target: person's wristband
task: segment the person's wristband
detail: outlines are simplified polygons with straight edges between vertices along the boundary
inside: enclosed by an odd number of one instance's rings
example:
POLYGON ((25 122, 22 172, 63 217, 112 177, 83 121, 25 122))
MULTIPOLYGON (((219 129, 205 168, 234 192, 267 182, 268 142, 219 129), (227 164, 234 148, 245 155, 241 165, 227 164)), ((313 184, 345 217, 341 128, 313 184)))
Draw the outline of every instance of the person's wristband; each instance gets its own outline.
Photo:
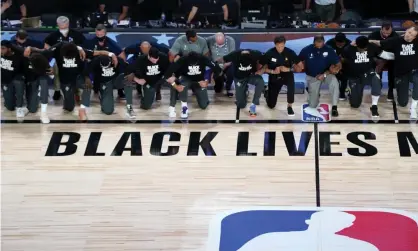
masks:
POLYGON ((115 54, 111 52, 109 52, 108 55, 109 57, 113 57, 115 54))
POLYGON ((84 50, 83 49, 82 47, 78 46, 77 45, 77 49, 80 51, 84 50))
POLYGON ((177 84, 174 82, 170 85, 173 87, 177 84))
POLYGON ((323 75, 325 79, 327 76, 327 74, 325 73, 323 75))

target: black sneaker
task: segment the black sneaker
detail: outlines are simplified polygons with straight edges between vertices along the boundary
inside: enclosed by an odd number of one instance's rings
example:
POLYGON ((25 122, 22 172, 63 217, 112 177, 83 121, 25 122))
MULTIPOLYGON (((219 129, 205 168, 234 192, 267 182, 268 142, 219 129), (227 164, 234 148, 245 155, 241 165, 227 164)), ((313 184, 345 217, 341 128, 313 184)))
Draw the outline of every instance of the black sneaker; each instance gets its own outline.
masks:
POLYGON ((226 96, 230 98, 232 98, 234 95, 232 92, 228 91, 227 90, 226 96))
POLYGON ((332 109, 332 116, 334 117, 338 117, 339 115, 338 111, 337 106, 333 106, 332 109))
POLYGON ((118 95, 120 99, 126 99, 126 97, 124 91, 121 89, 118 90, 118 95))
POLYGON ((390 102, 391 102, 395 99, 394 98, 393 90, 389 89, 387 97, 387 101, 390 102))
POLYGON ((61 96, 61 92, 59 91, 55 91, 53 96, 53 100, 57 101, 60 100, 61 96))
POLYGON ((162 97, 161 96, 161 92, 159 91, 160 92, 156 92, 156 101, 161 101, 162 97))
POLYGON ((378 109, 377 105, 372 105, 370 109, 371 111, 372 117, 374 118, 378 118, 379 116, 378 109))
POLYGON ((287 112, 288 116, 294 116, 295 114, 292 108, 293 107, 288 106, 287 108, 287 112))

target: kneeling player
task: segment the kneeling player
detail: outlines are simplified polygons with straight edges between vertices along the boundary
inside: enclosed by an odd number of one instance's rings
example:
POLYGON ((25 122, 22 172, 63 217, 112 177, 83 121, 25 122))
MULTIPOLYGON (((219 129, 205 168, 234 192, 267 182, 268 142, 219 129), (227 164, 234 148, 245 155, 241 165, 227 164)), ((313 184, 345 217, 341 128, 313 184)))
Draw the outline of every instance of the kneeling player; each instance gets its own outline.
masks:
MULTIPOLYGON (((114 113, 114 90, 124 89, 126 97, 126 114, 131 119, 135 118, 135 114, 132 107, 132 86, 125 85, 125 77, 124 73, 121 73, 120 67, 124 62, 120 59, 114 63, 109 56, 102 55, 93 59, 85 70, 84 72, 86 87, 92 87, 89 76, 92 75, 94 79, 98 82, 101 107, 101 111, 106 115, 110 115, 114 113)), ((86 112, 86 108, 90 106, 90 98, 91 88, 84 88, 82 99, 82 103, 79 112, 80 120, 87 120, 86 112)))
POLYGON ((156 96, 156 91, 161 90, 161 85, 166 82, 162 77, 167 70, 169 65, 169 60, 167 55, 163 53, 159 52, 157 48, 152 47, 147 55, 143 55, 137 58, 129 73, 133 72, 134 76, 133 80, 142 88, 143 95, 141 99, 141 103, 140 108, 146 110, 150 109, 153 103, 156 96))
POLYGON ((248 84, 251 84, 255 86, 255 90, 252 103, 249 110, 250 116, 255 117, 256 115, 256 106, 259 105, 259 100, 262 93, 264 89, 264 81, 261 75, 263 73, 262 69, 258 70, 260 68, 258 62, 262 55, 259 51, 251 50, 237 50, 223 57, 224 62, 232 62, 234 69, 234 74, 235 90, 237 107, 240 109, 245 108, 247 104, 247 96, 248 84))
POLYGON ((173 87, 170 93, 170 98, 169 117, 175 117, 176 115, 175 109, 177 92, 179 92, 179 99, 181 100, 182 108, 181 118, 188 118, 188 106, 187 102, 188 96, 188 89, 191 88, 195 93, 198 104, 201 109, 206 109, 209 103, 207 88, 209 82, 210 81, 204 78, 206 66, 207 67, 211 68, 214 73, 214 77, 218 77, 221 72, 220 67, 215 63, 211 61, 206 57, 195 52, 191 52, 187 55, 182 57, 170 66, 165 74, 165 78, 173 87), (180 77, 180 86, 173 81, 171 81, 174 74, 180 77))
POLYGON ((369 44, 368 38, 364 36, 359 36, 356 40, 356 46, 350 45, 346 47, 342 53, 342 57, 344 64, 344 69, 347 76, 350 90, 350 94, 349 99, 351 107, 356 108, 360 107, 363 97, 364 85, 371 84, 372 105, 370 109, 373 117, 379 117, 377 104, 381 93, 381 81, 378 74, 375 71, 377 57, 381 54, 382 50, 374 44, 369 44))
POLYGON ((24 62, 24 58, 22 54, 16 53, 12 50, 12 46, 11 42, 6 40, 1 40, 1 85, 3 93, 4 101, 4 106, 10 111, 14 111, 16 108, 16 118, 23 118, 27 114, 28 110, 23 107, 23 101, 24 95, 25 85, 23 77, 25 67, 24 62))

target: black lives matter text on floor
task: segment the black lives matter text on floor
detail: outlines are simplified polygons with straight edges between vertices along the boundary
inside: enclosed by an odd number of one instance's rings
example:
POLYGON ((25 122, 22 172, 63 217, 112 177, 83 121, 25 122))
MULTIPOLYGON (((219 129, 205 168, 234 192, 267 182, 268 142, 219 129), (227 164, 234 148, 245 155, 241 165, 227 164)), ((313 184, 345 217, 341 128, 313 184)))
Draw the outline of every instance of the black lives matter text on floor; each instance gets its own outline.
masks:
MULTIPOLYGON (((192 131, 185 134, 181 132, 171 131, 165 131, 152 134, 145 132, 122 132, 119 138, 112 137, 114 145, 109 146, 109 141, 103 142, 103 136, 106 132, 95 132, 81 134, 74 132, 53 132, 44 156, 70 156, 75 154, 87 156, 174 156, 178 155, 195 156, 231 156, 235 152, 236 156, 274 156, 278 155, 277 147, 281 149, 280 155, 283 156, 283 149, 286 148, 288 156, 305 156, 309 148, 314 149, 316 138, 318 139, 318 156, 344 156, 368 157, 377 155, 379 151, 376 145, 377 136, 373 132, 361 131, 348 133, 343 136, 341 132, 333 131, 321 131, 315 139, 313 131, 294 132, 290 131, 267 131, 258 135, 265 138, 259 140, 258 148, 260 148, 258 152, 248 150, 256 148, 251 141, 250 132, 246 131, 237 132, 236 141, 224 140, 229 135, 221 135, 226 132, 211 131, 207 132, 192 131), (341 144, 341 137, 352 147, 347 147, 344 152, 335 150, 336 146, 341 144), (217 149, 213 143, 217 140, 222 140, 222 149, 217 149), (104 145, 110 150, 106 152, 99 150, 104 145), (186 148, 181 153, 179 148, 186 148), (228 147, 228 154, 223 153, 228 147), (144 143, 144 138, 150 141, 144 143)), ((398 147, 393 146, 393 150, 397 149, 401 157, 414 157, 418 155, 418 148, 417 135, 409 131, 396 132, 393 138, 397 138, 398 147)))

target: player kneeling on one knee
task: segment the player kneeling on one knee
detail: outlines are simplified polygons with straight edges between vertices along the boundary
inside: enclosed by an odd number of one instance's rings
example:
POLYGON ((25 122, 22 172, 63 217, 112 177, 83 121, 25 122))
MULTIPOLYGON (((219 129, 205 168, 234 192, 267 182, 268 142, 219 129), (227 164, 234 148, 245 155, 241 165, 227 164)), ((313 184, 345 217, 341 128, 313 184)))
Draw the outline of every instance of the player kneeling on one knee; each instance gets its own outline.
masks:
POLYGON ((141 103, 140 108, 146 110, 151 109, 153 103, 156 96, 156 90, 160 90, 161 86, 165 81, 162 77, 167 70, 169 65, 169 60, 167 55, 161 52, 156 48, 152 47, 149 51, 148 55, 143 55, 137 58, 135 64, 130 67, 130 71, 127 73, 134 75, 133 81, 139 86, 141 86, 143 95, 141 99, 141 103))
POLYGON ((413 83, 412 100, 410 108, 410 118, 414 120, 418 118, 417 114, 418 96, 418 62, 417 58, 418 52, 418 27, 414 26, 406 30, 405 34, 402 36, 390 38, 380 41, 371 40, 370 42, 380 45, 383 50, 393 52, 394 56, 394 65, 395 85, 397 92, 397 97, 399 106, 403 107, 407 106, 409 97, 409 84, 413 83))
POLYGON ((332 116, 336 117, 339 116, 337 106, 339 98, 339 83, 335 75, 338 73, 341 68, 341 63, 339 58, 332 48, 324 44, 324 38, 321 34, 314 37, 314 43, 303 48, 299 55, 299 56, 304 62, 304 66, 306 74, 306 79, 308 86, 308 101, 310 109, 316 109, 319 104, 320 90, 323 83, 328 84, 331 98, 332 108, 332 116))
POLYGON ((187 55, 182 57, 170 66, 163 77, 173 86, 170 93, 170 98, 169 117, 175 117, 176 115, 175 108, 177 91, 179 94, 179 98, 181 101, 182 109, 181 114, 181 118, 188 118, 188 107, 187 103, 188 97, 188 89, 194 90, 198 104, 201 109, 206 109, 209 103, 207 88, 209 81, 204 76, 206 67, 209 67, 214 73, 214 77, 218 77, 221 72, 221 68, 205 56, 193 52, 191 52, 187 55), (181 84, 179 85, 174 82, 175 78, 172 77, 173 75, 180 76, 180 80, 181 84))
POLYGON ((127 115, 131 118, 135 117, 132 107, 132 87, 125 86, 125 77, 124 73, 121 73, 121 64, 124 64, 123 60, 118 58, 118 60, 114 61, 109 56, 101 55, 102 56, 95 57, 84 71, 85 81, 85 87, 83 90, 82 99, 82 103, 79 115, 81 120, 87 119, 86 114, 86 108, 90 106, 90 101, 91 85, 89 76, 92 75, 94 80, 98 81, 101 109, 104 114, 109 115, 113 114, 115 105, 114 100, 114 90, 125 89, 126 100, 127 104, 127 115))
POLYGON ((27 114, 28 110, 23 107, 23 103, 25 86, 24 78, 23 77, 25 69, 23 54, 17 53, 12 50, 12 46, 11 42, 6 40, 1 40, 1 84, 4 100, 4 106, 10 111, 14 111, 16 108, 16 118, 23 118, 27 114))
POLYGON ((381 92, 381 81, 379 76, 375 71, 377 59, 382 52, 380 48, 374 44, 371 44, 366 36, 359 36, 356 40, 355 45, 350 45, 345 48, 342 53, 342 60, 344 63, 344 71, 348 79, 350 90, 350 95, 349 99, 351 107, 355 108, 359 108, 362 102, 363 96, 363 92, 365 85, 371 85, 372 105, 370 109, 373 117, 379 117, 377 105, 381 92))
POLYGON ((224 62, 232 62, 232 67, 234 67, 234 78, 235 86, 236 104, 239 109, 245 108, 247 104, 247 96, 248 84, 251 84, 255 86, 255 90, 253 98, 252 103, 249 110, 250 116, 254 117, 257 115, 256 110, 256 106, 259 105, 259 100, 264 89, 264 81, 261 75, 264 73, 262 67, 258 62, 261 59, 262 53, 258 51, 254 50, 237 50, 223 57, 224 62))

